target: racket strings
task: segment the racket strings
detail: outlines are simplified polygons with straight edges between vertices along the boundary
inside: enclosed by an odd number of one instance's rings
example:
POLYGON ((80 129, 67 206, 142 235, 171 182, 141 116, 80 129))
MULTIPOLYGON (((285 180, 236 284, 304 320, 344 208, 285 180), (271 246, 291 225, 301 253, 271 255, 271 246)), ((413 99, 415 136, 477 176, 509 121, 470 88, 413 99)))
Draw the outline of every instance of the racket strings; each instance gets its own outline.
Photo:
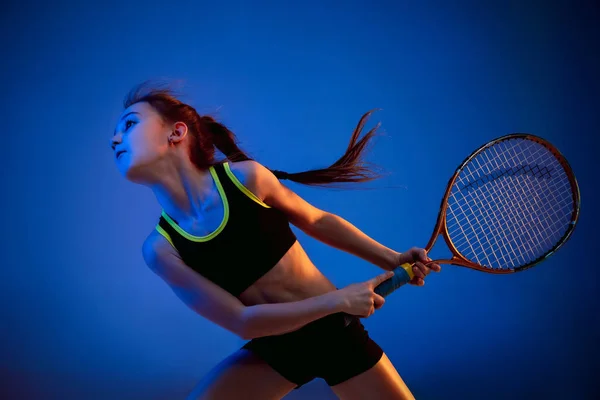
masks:
MULTIPOLYGON (((539 225, 526 225, 534 230, 546 224, 546 230, 537 230, 538 234, 537 239, 546 239, 548 247, 552 246, 554 242, 550 243, 548 233, 557 230, 547 225, 551 222, 556 225, 564 226, 564 220, 555 217, 562 216, 570 216, 573 207, 570 183, 566 174, 554 156, 542 145, 536 144, 536 150, 532 155, 532 162, 541 162, 544 157, 549 161, 557 166, 557 170, 562 172, 562 180, 555 180, 553 188, 546 187, 542 187, 542 180, 536 180, 528 179, 526 180, 530 185, 528 193, 532 198, 530 203, 535 207, 529 210, 522 210, 522 214, 526 217, 528 211, 533 215, 539 208, 547 205, 542 197, 540 197, 540 193, 545 193, 550 199, 550 203, 555 207, 541 210, 547 212, 547 218, 538 218, 539 225), (562 193, 563 197, 557 197, 556 193, 562 193)), ((520 155, 516 153, 512 156, 515 158, 520 155)), ((533 145, 533 142, 526 143, 533 145)), ((511 161, 504 159, 507 162, 511 161)), ((524 199, 517 199, 520 201, 524 199)))
MULTIPOLYGON (((479 257, 478 262, 485 265, 491 263, 489 255, 496 257, 499 261, 506 262, 507 257, 519 257, 510 241, 503 240, 506 236, 501 234, 499 227, 508 222, 513 223, 512 220, 502 222, 498 216, 506 215, 511 216, 511 214, 506 214, 508 202, 499 202, 497 203, 490 203, 491 209, 482 209, 485 218, 492 220, 493 224, 486 224, 491 232, 483 232, 484 225, 474 225, 475 229, 471 235, 466 238, 470 240, 476 239, 479 243, 481 250, 477 255, 479 257), (503 248, 508 251, 503 253, 493 252, 497 248, 503 248), (487 246, 480 241, 486 238, 492 239, 487 246)), ((475 159, 473 165, 480 170, 485 169, 485 165, 482 165, 481 159, 475 159)), ((466 176, 473 183, 474 172, 467 170, 466 176)), ((466 215, 473 215, 473 210, 470 206, 468 214, 461 206, 461 211, 466 215)), ((466 204, 472 204, 474 199, 467 199, 466 204)), ((457 240, 456 244, 460 247, 463 243, 457 240)), ((475 249, 471 246, 472 253, 475 253, 475 249)), ((472 196, 475 192, 466 192, 472 196)), ((470 187, 474 185, 469 184, 464 187, 470 187)), ((498 167, 498 163, 495 163, 494 167, 498 167)))
MULTIPOLYGON (((492 212, 493 216, 502 215, 508 211, 510 211, 507 216, 511 216, 514 218, 509 218, 507 222, 518 229, 521 237, 529 236, 523 225, 519 225, 518 222, 522 218, 526 218, 526 214, 528 210, 517 208, 514 210, 510 210, 510 206, 516 204, 525 204, 522 197, 517 197, 517 195, 524 195, 523 191, 519 192, 513 190, 507 185, 505 180, 499 180, 503 191, 508 194, 506 201, 502 202, 503 208, 496 213, 492 212)), ((509 241, 510 252, 506 252, 506 256, 514 257, 520 260, 521 262, 526 263, 527 252, 517 252, 513 242, 509 241)), ((534 251, 530 244, 528 241, 523 241, 522 246, 529 250, 529 254, 534 251)), ((499 156, 503 159, 504 163, 508 163, 510 161, 505 154, 500 153, 499 156)), ((514 231, 512 235, 506 235, 509 240, 514 238, 514 231)), ((535 196, 536 192, 535 189, 529 192, 535 196)), ((495 159, 489 161, 499 167, 498 163, 491 162, 495 159)), ((534 162, 541 161, 538 159, 533 159, 534 162)), ((507 261, 507 257, 504 257, 502 261, 507 261)), ((506 245, 506 243, 501 243, 501 245, 506 245)), ((531 190, 531 181, 529 187, 531 190)), ((523 170, 520 166, 518 169, 523 170)), ((532 170, 532 168, 528 168, 528 170, 532 170)), ((498 226, 502 226, 500 223, 498 226)), ((501 235, 497 237, 503 237, 501 235)))
MULTIPOLYGON (((527 241, 528 237, 523 225, 519 226, 516 222, 524 217, 524 213, 530 211, 522 208, 521 208, 516 208, 513 212, 506 215, 514 217, 512 218, 508 218, 505 222, 510 224, 514 227, 520 228, 519 233, 521 234, 521 238, 526 240, 521 245, 522 249, 527 249, 532 250, 531 246, 526 246, 531 243, 527 241)), ((511 204, 524 204, 522 197, 517 197, 517 195, 523 195, 522 191, 513 191, 507 190, 504 180, 498 180, 498 182, 502 184, 502 188, 508 195, 506 199, 507 200, 511 201, 511 204)), ((507 256, 514 257, 521 260, 524 264, 527 260, 523 258, 528 256, 525 251, 518 254, 515 251, 515 246, 512 246, 510 241, 508 241, 508 247, 506 242, 502 241, 494 244, 508 248, 513 251, 509 252, 506 252, 507 256)), ((498 236, 497 231, 494 234, 494 238, 502 240, 503 236, 498 236)), ((509 203, 503 202, 504 209, 500 211, 506 214, 506 205, 509 203)), ((491 215, 495 215, 499 210, 492 210, 491 215)), ((509 234, 508 240, 515 240, 514 234, 511 238, 509 234)), ((504 154, 504 162, 509 161, 504 154)), ((536 181, 528 180, 530 185, 536 181)), ((499 166, 498 162, 494 163, 494 167, 499 166)), ((505 257, 500 260, 505 262, 507 258, 505 257)), ((490 250, 484 248, 483 252, 490 250)), ((542 233, 538 230, 538 235, 542 233)), ((499 222, 497 218, 495 222, 499 222)), ((535 191, 531 192, 535 194, 535 191)), ((489 216, 489 214, 485 216, 489 216)))
POLYGON ((568 228, 573 210, 573 200, 571 184, 565 170, 553 154, 543 145, 529 140, 513 138, 494 144, 477 155, 464 166, 456 180, 448 200, 446 220, 449 237, 456 249, 466 258, 483 266, 495 269, 506 269, 528 264, 545 254, 560 240, 568 228))
MULTIPOLYGON (((521 218, 522 218, 522 212, 525 211, 529 211, 527 210, 517 209, 517 211, 521 211, 514 217, 521 218)), ((514 197, 514 196, 516 192, 508 192, 511 193, 513 196, 512 201, 516 200, 514 197)), ((532 182, 528 183, 536 183, 536 181, 534 181, 528 180, 532 182)), ((538 203, 539 201, 539 197, 535 199, 538 203)), ((538 235, 541 233, 538 229, 538 235)), ((527 242, 526 242, 523 244, 527 244, 527 242)), ((532 226, 535 228, 535 225, 532 226)), ((535 189, 533 190, 538 190, 536 189, 535 189)), ((536 193, 534 192, 533 192, 531 193, 536 193)), ((524 246, 522 247, 527 247, 525 246, 524 246)), ((500 182, 502 182, 501 180, 500 182)))

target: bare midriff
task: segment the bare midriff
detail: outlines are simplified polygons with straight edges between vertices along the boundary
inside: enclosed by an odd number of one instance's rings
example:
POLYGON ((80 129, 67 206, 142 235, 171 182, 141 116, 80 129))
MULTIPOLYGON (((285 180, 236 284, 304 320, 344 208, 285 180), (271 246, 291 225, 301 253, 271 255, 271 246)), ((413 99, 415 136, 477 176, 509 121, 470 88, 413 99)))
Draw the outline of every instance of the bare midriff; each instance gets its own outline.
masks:
POLYGON ((298 241, 294 244, 276 265, 247 289, 239 297, 240 301, 247 306, 259 304, 291 302, 302 300, 336 290, 335 286, 322 274, 312 262, 298 241))

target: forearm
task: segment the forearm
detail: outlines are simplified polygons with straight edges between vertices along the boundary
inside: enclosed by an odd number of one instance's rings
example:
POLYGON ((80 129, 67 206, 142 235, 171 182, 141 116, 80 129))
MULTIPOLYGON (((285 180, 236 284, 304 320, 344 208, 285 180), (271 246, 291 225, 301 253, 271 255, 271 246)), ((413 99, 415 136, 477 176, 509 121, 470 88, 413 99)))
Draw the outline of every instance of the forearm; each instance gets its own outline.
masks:
POLYGON ((246 339, 250 339, 258 337, 282 334, 296 330, 309 323, 326 316, 334 313, 343 311, 342 306, 335 298, 333 292, 299 301, 285 303, 267 304, 262 304, 246 307, 243 313, 243 329, 242 336, 246 339))
POLYGON ((349 222, 338 216, 330 213, 326 213, 306 231, 307 234, 331 246, 359 257, 386 270, 392 270, 399 265, 399 261, 401 261, 401 254, 385 246, 371 238, 349 222))

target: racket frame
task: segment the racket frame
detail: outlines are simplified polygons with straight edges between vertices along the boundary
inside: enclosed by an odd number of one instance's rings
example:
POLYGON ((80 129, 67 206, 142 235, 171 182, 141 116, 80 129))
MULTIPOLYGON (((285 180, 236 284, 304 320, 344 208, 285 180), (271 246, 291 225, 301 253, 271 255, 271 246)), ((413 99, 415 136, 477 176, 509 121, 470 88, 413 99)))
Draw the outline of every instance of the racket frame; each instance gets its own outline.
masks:
POLYGON ((549 257, 567 242, 571 236, 579 219, 580 209, 580 193, 577 181, 569 163, 556 147, 543 138, 527 133, 512 133, 493 140, 480 147, 463 160, 449 180, 441 203, 434 231, 425 249, 428 253, 432 248, 441 234, 448 248, 453 255, 450 259, 438 259, 430 262, 440 264, 448 264, 465 267, 484 272, 496 274, 508 274, 522 271, 532 267, 549 257), (574 207, 571 216, 569 227, 561 238, 547 253, 524 265, 513 268, 502 269, 486 267, 468 260, 465 256, 461 254, 451 241, 447 226, 446 213, 448 206, 448 200, 456 180, 466 165, 475 157, 490 147, 500 142, 514 139, 524 139, 536 142, 547 148, 553 154, 564 169, 569 180, 572 193, 574 207))

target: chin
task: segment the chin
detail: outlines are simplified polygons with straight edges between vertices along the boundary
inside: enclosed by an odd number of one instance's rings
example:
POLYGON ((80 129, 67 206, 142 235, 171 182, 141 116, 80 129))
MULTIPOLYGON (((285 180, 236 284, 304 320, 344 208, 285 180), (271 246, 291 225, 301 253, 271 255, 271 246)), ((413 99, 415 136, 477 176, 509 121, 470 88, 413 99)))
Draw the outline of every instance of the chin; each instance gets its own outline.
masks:
POLYGON ((133 165, 129 165, 124 168, 122 172, 127 181, 137 184, 144 185, 150 184, 153 180, 152 178, 153 174, 145 168, 138 166, 133 165))
POLYGON ((138 170, 132 169, 128 169, 124 174, 126 179, 130 182, 137 184, 145 185, 150 183, 151 181, 150 177, 146 174, 142 173, 143 172, 138 170))
POLYGON ((121 173, 127 181, 137 184, 144 185, 148 185, 155 184, 159 178, 157 174, 161 167, 157 164, 157 159, 153 157, 136 157, 130 154, 127 159, 123 159, 121 164, 119 165, 121 173))

